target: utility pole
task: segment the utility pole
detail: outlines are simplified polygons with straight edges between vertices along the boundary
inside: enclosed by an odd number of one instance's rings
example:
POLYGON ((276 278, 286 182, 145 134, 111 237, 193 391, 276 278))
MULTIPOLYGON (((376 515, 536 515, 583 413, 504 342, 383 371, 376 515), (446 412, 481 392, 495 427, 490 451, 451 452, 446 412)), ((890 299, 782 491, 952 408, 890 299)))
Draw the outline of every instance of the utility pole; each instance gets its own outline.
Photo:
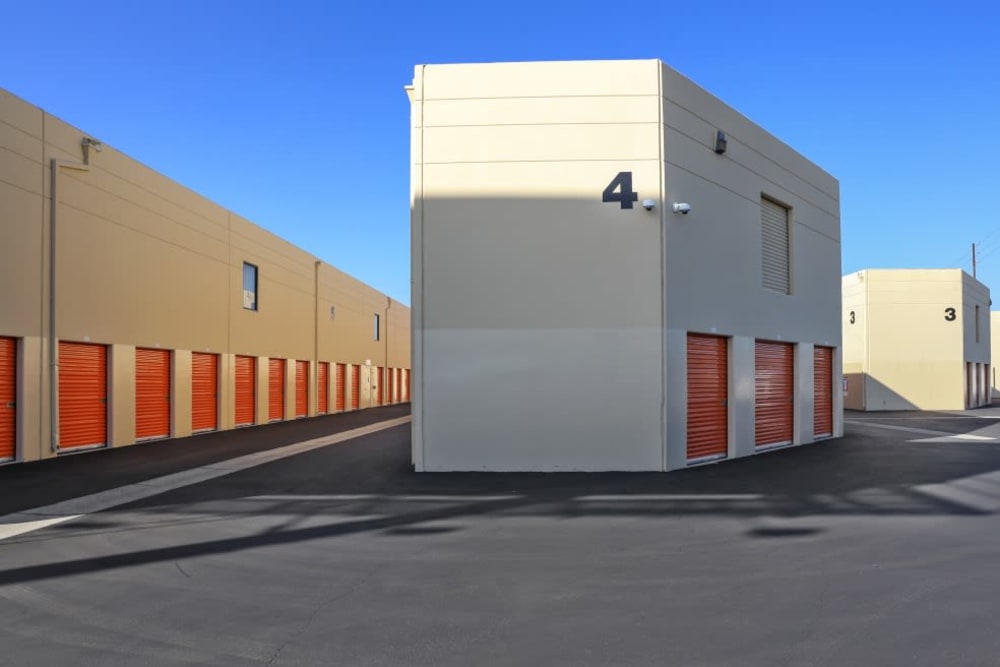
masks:
POLYGON ((972 242, 972 271, 973 277, 975 280, 977 276, 976 257, 976 244, 972 242))

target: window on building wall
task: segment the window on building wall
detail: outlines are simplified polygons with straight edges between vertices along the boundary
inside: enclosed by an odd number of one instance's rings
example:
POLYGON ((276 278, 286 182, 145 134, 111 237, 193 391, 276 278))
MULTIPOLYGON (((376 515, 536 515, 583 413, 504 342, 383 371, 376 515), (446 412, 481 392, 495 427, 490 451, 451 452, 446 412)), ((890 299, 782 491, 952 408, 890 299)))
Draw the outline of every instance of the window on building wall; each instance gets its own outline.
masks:
POLYGON ((980 342, 980 306, 975 304, 975 342, 978 343, 980 342))
POLYGON ((374 340, 380 340, 380 316, 377 312, 374 316, 374 340))
POLYGON ((258 310, 257 301, 258 267, 254 265, 244 262, 243 265, 243 308, 254 311, 258 310))
POLYGON ((789 231, 790 209, 766 197, 761 197, 761 229, 762 287, 786 294, 791 294, 791 286, 790 236, 789 231))

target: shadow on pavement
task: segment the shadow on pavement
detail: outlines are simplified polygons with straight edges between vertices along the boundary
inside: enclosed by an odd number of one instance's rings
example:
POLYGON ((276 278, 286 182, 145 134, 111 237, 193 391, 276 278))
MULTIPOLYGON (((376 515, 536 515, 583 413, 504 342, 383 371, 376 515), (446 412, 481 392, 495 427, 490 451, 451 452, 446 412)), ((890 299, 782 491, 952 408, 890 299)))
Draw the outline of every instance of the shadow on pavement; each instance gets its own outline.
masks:
MULTIPOLYGON (((258 525, 253 534, 10 569, 0 573, 0 586, 277 545, 371 533, 399 539, 435 539, 460 533, 465 522, 487 518, 530 517, 557 520, 639 517, 657 519, 711 517, 752 518, 951 516, 975 517, 992 514, 1000 503, 1000 444, 976 442, 910 442, 895 431, 849 430, 847 437, 714 465, 667 473, 414 473, 410 467, 409 426, 401 426, 156 496, 86 519, 100 532, 201 523, 244 519, 258 525)), ((745 537, 756 539, 808 539, 823 531, 816 526, 776 526, 752 528, 745 537)), ((64 531, 50 530, 34 539, 59 539, 88 526, 70 522, 64 531)))

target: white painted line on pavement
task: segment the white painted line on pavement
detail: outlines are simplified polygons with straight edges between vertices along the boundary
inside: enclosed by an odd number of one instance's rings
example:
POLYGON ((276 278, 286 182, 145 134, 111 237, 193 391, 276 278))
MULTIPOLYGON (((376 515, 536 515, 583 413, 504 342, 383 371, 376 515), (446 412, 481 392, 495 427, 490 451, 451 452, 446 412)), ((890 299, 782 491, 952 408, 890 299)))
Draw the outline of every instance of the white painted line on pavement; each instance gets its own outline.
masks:
POLYGON ((846 424, 852 424, 861 426, 908 432, 942 438, 962 440, 991 441, 997 440, 996 438, 987 436, 982 436, 971 434, 958 434, 934 430, 877 423, 853 419, 851 420, 844 420, 846 424))
POLYGON ((880 416, 874 417, 852 417, 849 421, 859 422, 872 421, 913 421, 919 419, 948 420, 969 419, 991 419, 995 420, 1000 419, 1000 415, 978 415, 956 414, 952 413, 946 416, 938 414, 926 417, 915 416, 903 417, 884 417, 880 416))
POLYGON ((71 515, 41 519, 36 518, 28 513, 19 513, 0 518, 0 540, 30 532, 79 518, 83 515, 71 515))
POLYGON ((766 497, 761 494, 618 494, 614 495, 592 495, 577 497, 577 501, 600 502, 635 501, 639 502, 648 501, 727 501, 760 500, 766 497))
POLYGON ((243 497, 242 500, 253 500, 277 502, 320 501, 348 502, 370 500, 416 502, 422 501, 429 502, 457 502, 480 501, 500 501, 520 497, 516 494, 504 495, 417 495, 343 494, 318 494, 308 495, 281 494, 277 495, 260 495, 243 497))
POLYGON ((0 540, 19 535, 166 492, 258 466, 270 462, 402 425, 411 421, 410 415, 338 433, 246 455, 188 470, 68 500, 42 507, 0 517, 0 540))

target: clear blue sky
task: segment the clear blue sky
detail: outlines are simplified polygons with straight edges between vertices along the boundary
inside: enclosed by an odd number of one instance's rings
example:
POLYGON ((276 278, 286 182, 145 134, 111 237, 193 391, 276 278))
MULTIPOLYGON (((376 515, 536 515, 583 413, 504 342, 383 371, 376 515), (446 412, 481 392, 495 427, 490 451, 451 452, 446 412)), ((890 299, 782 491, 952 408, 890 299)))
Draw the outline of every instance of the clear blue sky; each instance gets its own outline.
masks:
POLYGON ((910 2, 729 2, 652 0, 648 2, 531 1, 463 2, 128 0, 109 1, 3 0, 4 37, 0 41, 0 86, 57 116, 403 302, 409 304, 409 105, 402 87, 411 80, 414 64, 519 60, 659 58, 709 90, 837 177, 842 185, 843 273, 870 267, 961 267, 971 271, 970 243, 981 243, 979 277, 1000 294, 1000 10, 992 1, 910 2))

